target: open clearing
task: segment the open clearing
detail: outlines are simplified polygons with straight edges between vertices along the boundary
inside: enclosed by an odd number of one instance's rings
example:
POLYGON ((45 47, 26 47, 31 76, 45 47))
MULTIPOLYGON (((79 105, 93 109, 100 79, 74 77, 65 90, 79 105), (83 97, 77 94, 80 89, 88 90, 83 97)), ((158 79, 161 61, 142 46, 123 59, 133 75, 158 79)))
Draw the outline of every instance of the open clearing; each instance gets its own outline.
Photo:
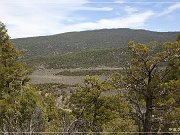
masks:
MULTIPOLYGON (((82 84, 85 77, 86 76, 68 76, 58 75, 54 75, 58 73, 66 70, 66 71, 68 70, 66 69, 40 69, 35 71, 30 75, 31 81, 31 82, 35 84, 50 83, 60 83, 72 85, 78 84, 82 84)), ((73 72, 74 71, 91 70, 118 70, 121 68, 111 68, 107 67, 105 68, 96 68, 80 69, 81 68, 73 69, 68 69, 69 70, 73 72)), ((100 77, 100 79, 104 80, 108 77, 106 76, 102 75, 98 77, 100 77)))

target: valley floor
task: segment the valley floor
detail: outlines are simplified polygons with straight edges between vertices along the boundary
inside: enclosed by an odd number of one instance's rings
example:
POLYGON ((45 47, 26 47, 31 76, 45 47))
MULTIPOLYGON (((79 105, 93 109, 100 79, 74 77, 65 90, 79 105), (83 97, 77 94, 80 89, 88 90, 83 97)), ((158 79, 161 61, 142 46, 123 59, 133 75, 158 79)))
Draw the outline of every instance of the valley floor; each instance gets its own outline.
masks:
POLYGON ((84 79, 86 75, 82 75, 82 74, 90 71, 97 72, 98 76, 100 76, 100 80, 101 79, 103 80, 107 78, 107 75, 104 75, 103 73, 108 71, 111 72, 119 70, 121 70, 121 68, 116 68, 107 67, 103 68, 92 68, 82 69, 78 68, 74 69, 40 69, 36 70, 30 75, 31 81, 34 84, 52 83, 61 83, 70 85, 81 84, 82 84, 84 79), (65 72, 69 72, 69 75, 57 75, 60 73, 64 74, 63 73, 65 72), (101 75, 99 75, 99 73, 101 70, 101 75), (72 74, 75 73, 77 74, 72 74))

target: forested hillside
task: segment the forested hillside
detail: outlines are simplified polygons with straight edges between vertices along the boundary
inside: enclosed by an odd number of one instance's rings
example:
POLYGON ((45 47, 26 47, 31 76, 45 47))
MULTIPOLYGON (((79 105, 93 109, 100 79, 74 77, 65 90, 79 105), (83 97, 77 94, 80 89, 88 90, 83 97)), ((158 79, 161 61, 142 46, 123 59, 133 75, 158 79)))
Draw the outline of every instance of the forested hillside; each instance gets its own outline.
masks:
POLYGON ((28 52, 25 53, 24 60, 31 62, 32 65, 42 64, 48 67, 54 68, 69 67, 81 67, 102 66, 119 66, 119 63, 125 61, 124 56, 126 52, 127 48, 126 48, 129 41, 135 41, 143 43, 148 43, 154 40, 160 43, 167 41, 175 41, 177 36, 178 32, 157 32, 142 30, 135 30, 124 28, 119 29, 108 29, 88 31, 77 32, 73 32, 48 36, 13 39, 13 42, 18 49, 24 49, 28 52))
POLYGON ((83 67, 81 68, 96 67, 101 66, 114 67, 118 67, 123 65, 124 63, 128 58, 128 53, 126 48, 121 48, 117 49, 97 49, 84 51, 68 53, 60 55, 51 55, 35 57, 30 57, 25 59, 25 61, 31 65, 38 66, 42 66, 49 69, 50 68, 57 68, 55 69, 62 68, 78 68, 83 67))
MULTIPOLYGON (((65 133, 71 135, 80 134, 87 135, 94 134, 99 135, 105 133, 108 135, 121 133, 126 134, 141 134, 145 135, 156 134, 175 134, 179 133, 180 117, 180 93, 179 89, 180 79, 180 34, 175 41, 165 42, 162 45, 156 42, 151 42, 147 44, 132 41, 127 44, 128 47, 119 49, 95 49, 80 51, 82 52, 65 53, 59 56, 50 55, 47 57, 40 55, 42 58, 35 61, 35 57, 31 59, 26 59, 27 64, 32 61, 34 63, 48 65, 54 67, 61 65, 66 67, 71 66, 77 67, 80 66, 96 66, 106 64, 112 64, 123 67, 117 68, 109 68, 109 70, 76 70, 63 70, 53 75, 57 77, 65 75, 74 77, 87 75, 81 84, 66 84, 64 79, 63 83, 55 82, 40 84, 32 84, 29 77, 31 73, 32 67, 27 65, 20 60, 22 57, 22 52, 17 50, 12 43, 6 29, 5 25, 0 22, 0 134, 5 135, 14 135, 47 134, 63 134, 65 133), (108 78, 101 79, 99 75, 108 75, 108 78), (121 64, 127 60, 127 65, 121 64)), ((53 81, 49 68, 47 75, 44 70, 39 69, 42 73, 42 75, 46 75, 53 81)), ((38 55, 36 58, 40 58, 38 55)))
POLYGON ((75 52, 79 51, 92 49, 107 48, 120 48, 126 46, 129 41, 132 40, 143 43, 147 43, 153 40, 160 42, 171 41, 175 41, 177 36, 178 32, 155 32, 143 30, 121 29, 123 28, 119 29, 110 29, 98 30, 90 31, 74 32, 55 35, 49 36, 35 37, 18 39, 14 39, 13 42, 19 49, 27 49, 28 51, 28 55, 31 56, 46 56, 50 54, 60 54, 70 52, 75 52))

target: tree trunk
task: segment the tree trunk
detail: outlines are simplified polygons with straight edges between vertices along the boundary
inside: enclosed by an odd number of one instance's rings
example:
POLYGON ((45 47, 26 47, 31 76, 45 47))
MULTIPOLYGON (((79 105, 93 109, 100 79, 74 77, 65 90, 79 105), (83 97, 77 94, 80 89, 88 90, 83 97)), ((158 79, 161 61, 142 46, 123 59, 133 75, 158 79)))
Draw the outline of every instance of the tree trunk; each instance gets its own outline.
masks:
POLYGON ((143 132, 145 132, 144 135, 150 135, 151 134, 150 131, 151 133, 152 121, 152 100, 151 96, 148 96, 146 100, 146 110, 143 123, 143 132))

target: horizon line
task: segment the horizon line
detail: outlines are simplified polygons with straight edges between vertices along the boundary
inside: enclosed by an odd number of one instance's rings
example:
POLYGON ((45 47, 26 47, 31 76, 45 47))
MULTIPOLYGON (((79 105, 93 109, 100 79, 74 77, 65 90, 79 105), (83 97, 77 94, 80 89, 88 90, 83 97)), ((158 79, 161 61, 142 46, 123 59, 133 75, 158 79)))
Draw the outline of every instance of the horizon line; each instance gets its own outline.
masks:
POLYGON ((24 36, 26 37, 17 37, 13 38, 10 36, 11 39, 15 39, 28 38, 39 37, 52 36, 61 34, 72 33, 85 32, 92 31, 107 30, 112 30, 123 29, 138 30, 142 30, 146 31, 155 32, 161 33, 166 32, 164 33, 173 32, 175 33, 178 32, 176 33, 180 32, 180 30, 174 31, 160 31, 147 29, 139 28, 104 28, 100 29, 94 29, 84 30, 70 31, 58 33, 43 35, 42 35, 26 36, 28 37, 24 36))

